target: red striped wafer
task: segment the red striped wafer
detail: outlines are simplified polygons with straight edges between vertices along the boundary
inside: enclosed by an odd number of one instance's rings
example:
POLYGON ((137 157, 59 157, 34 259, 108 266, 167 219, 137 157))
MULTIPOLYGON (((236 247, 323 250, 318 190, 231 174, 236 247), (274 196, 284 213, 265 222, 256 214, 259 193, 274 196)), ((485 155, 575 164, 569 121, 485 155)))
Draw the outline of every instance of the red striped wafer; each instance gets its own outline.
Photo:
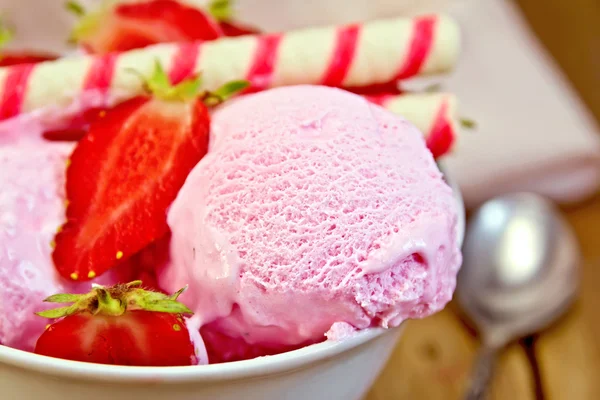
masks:
POLYGON ((196 63, 200 55, 200 43, 196 42, 190 43, 179 43, 173 57, 173 62, 169 73, 169 77, 172 83, 175 84, 179 83, 185 79, 191 77, 195 72, 196 63))
POLYGON ((24 101, 28 88, 28 84, 29 78, 33 70, 34 66, 33 64, 29 64, 25 65, 18 65, 7 69, 4 78, 4 89, 2 92, 2 96, 0 99, 0 119, 6 119, 17 115, 23 111, 22 109, 24 101))
POLYGON ((77 56, 26 67, 0 68, 0 120, 20 113, 51 106, 63 107, 81 98, 87 90, 93 89, 104 94, 113 102, 133 97, 141 93, 143 89, 139 77, 129 71, 133 69, 142 74, 149 74, 157 58, 170 73, 171 79, 180 80, 190 75, 202 72, 205 88, 213 89, 231 80, 250 79, 255 91, 270 87, 297 84, 324 84, 348 87, 363 86, 388 82, 401 78, 444 72, 452 68, 458 56, 459 46, 459 31, 455 21, 440 15, 407 19, 392 19, 347 26, 306 29, 278 34, 252 35, 235 38, 225 38, 205 43, 164 44, 103 57, 77 56))
MULTIPOLYGON (((447 153, 453 148, 458 137, 457 108, 457 101, 454 95, 446 93, 406 93, 397 95, 363 95, 366 99, 404 117, 412 123, 423 132, 428 146, 436 158, 442 156, 447 153)), ((86 119, 83 115, 76 115, 72 121, 60 121, 63 125, 56 125, 56 129, 46 133, 44 137, 54 140, 77 140, 77 134, 81 134, 80 130, 84 127, 86 119)))

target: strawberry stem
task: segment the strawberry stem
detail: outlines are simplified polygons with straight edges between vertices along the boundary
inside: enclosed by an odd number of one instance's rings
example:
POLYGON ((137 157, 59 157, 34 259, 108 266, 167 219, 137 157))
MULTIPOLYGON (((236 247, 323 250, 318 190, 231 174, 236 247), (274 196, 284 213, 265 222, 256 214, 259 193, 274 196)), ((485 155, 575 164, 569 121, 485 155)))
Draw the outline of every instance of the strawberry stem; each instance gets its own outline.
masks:
POLYGON ((477 124, 476 121, 473 120, 468 118, 461 118, 460 121, 460 123, 463 128, 470 129, 475 129, 477 128, 477 124))
POLYGON ((245 80, 236 80, 227 83, 223 85, 214 91, 214 95, 218 96, 222 102, 226 100, 245 89, 251 84, 245 80))
POLYGON ((160 61, 157 59, 154 64, 154 68, 150 77, 146 77, 138 71, 134 69, 126 70, 141 79, 145 91, 156 97, 166 101, 188 101, 201 98, 207 107, 215 106, 223 102, 246 88, 250 85, 248 81, 242 80, 237 80, 226 83, 213 92, 209 91, 205 91, 201 90, 202 82, 200 75, 193 76, 175 85, 172 84, 167 74, 160 61))
POLYGON ((65 6, 67 10, 77 17, 81 17, 85 16, 86 12, 85 9, 82 4, 76 1, 68 1, 65 6))
POLYGON ((140 310, 178 314, 192 314, 191 309, 176 300, 187 287, 183 288, 171 295, 142 289, 142 282, 138 280, 125 284, 120 284, 110 287, 92 284, 92 289, 89 293, 80 295, 70 294, 57 294, 46 298, 44 302, 61 303, 73 303, 72 305, 44 311, 35 314, 47 318, 59 318, 78 313, 86 312, 96 315, 118 316, 123 314, 127 311, 140 310))
POLYGON ((177 300, 180 295, 187 290, 189 286, 187 284, 186 286, 180 289, 176 292, 172 294, 169 298, 172 300, 177 300))
POLYGON ((94 31, 105 21, 108 10, 116 4, 118 0, 104 0, 100 6, 88 13, 80 3, 76 1, 70 1, 66 3, 66 9, 73 14, 77 16, 79 20, 69 37, 68 41, 71 43, 77 43, 94 31))
POLYGON ((172 85, 168 76, 159 59, 154 62, 154 69, 150 77, 146 78, 137 71, 129 70, 133 73, 140 77, 143 81, 146 91, 163 100, 170 101, 187 101, 192 100, 200 96, 201 92, 201 78, 197 76, 184 80, 176 85, 172 85))
POLYGON ((228 21, 232 19, 233 12, 230 0, 212 0, 208 5, 208 10, 212 17, 219 21, 228 21))
POLYGON ((13 32, 7 27, 2 23, 0 21, 0 48, 2 48, 13 39, 13 32))
POLYGON ((62 303, 73 303, 79 300, 80 296, 81 295, 71 294, 56 294, 49 297, 44 300, 45 302, 62 303))
POLYGON ((103 287, 100 287, 96 289, 98 303, 97 308, 95 314, 98 314, 112 316, 119 316, 123 314, 126 310, 125 304, 124 306, 121 301, 112 297, 110 293, 103 287))

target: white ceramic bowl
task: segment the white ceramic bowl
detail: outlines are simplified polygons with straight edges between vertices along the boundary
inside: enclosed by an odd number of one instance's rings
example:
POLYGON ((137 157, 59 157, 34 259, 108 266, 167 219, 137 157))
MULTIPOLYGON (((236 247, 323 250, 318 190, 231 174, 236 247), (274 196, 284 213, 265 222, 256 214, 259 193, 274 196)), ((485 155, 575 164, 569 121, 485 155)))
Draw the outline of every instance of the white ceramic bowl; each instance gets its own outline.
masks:
MULTIPOLYGON (((0 346, 0 399, 13 400, 107 400, 129 400, 133 399, 156 400, 176 399, 181 400, 356 400, 362 398, 386 363, 402 331, 401 327, 389 330, 375 329, 366 330, 342 342, 326 342, 278 355, 237 362, 191 367, 120 367, 69 361, 41 356, 0 346)), ((458 188, 453 185, 460 212, 457 236, 462 243, 464 231, 464 208, 458 188)))

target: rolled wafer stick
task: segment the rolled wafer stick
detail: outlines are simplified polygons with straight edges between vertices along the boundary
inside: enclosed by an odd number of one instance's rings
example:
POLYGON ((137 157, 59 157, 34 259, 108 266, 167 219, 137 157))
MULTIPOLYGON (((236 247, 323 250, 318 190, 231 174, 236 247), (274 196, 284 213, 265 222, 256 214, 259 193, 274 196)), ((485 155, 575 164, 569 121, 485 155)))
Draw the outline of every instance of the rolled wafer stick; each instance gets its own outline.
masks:
POLYGON ((89 92, 99 93, 108 105, 143 93, 143 85, 138 76, 129 71, 134 68, 139 74, 149 75, 157 59, 169 71, 172 80, 177 81, 199 72, 203 75, 204 87, 214 89, 226 82, 238 79, 249 79, 256 90, 285 85, 300 84, 321 84, 333 86, 353 87, 382 83, 410 77, 447 71, 454 66, 459 53, 459 31, 455 22, 446 16, 434 15, 407 19, 393 19, 336 27, 315 28, 277 34, 251 35, 235 38, 225 38, 214 41, 156 45, 143 49, 100 56, 75 56, 51 62, 0 69, 0 121, 22 113, 51 106, 62 107, 72 104, 89 92))
MULTIPOLYGON (((416 126, 426 137, 427 143, 437 158, 450 150, 457 137, 457 100, 453 94, 445 93, 403 93, 396 95, 363 95, 366 99, 404 117, 416 126)), ((57 121, 55 126, 52 121, 45 120, 45 126, 50 130, 44 133, 45 138, 51 140, 78 140, 85 132, 85 126, 90 117, 94 118, 94 113, 98 113, 98 109, 89 109, 85 112, 75 116, 71 119, 57 121)))
POLYGON ((458 136, 457 109, 457 99, 453 94, 445 93, 412 93, 408 94, 375 96, 363 96, 369 100, 405 118, 425 134, 427 145, 436 159, 449 152, 455 143, 458 136))

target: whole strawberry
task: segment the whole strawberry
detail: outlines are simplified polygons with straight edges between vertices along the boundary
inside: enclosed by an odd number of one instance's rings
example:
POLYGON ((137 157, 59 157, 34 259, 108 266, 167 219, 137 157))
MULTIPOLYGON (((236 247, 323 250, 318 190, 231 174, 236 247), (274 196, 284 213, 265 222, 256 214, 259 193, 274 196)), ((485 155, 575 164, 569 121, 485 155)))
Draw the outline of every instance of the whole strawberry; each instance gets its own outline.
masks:
POLYGON ((77 144, 70 158, 66 176, 66 221, 55 237, 52 258, 59 273, 66 278, 74 280, 86 280, 91 279, 118 265, 168 233, 167 210, 192 169, 207 152, 209 136, 209 115, 207 107, 248 86, 246 81, 233 81, 212 93, 200 91, 201 79, 186 80, 172 87, 162 66, 157 61, 153 75, 145 82, 149 93, 124 102, 94 118, 91 122, 89 131, 77 144))
POLYGON ((117 365, 142 366, 177 366, 197 364, 195 350, 182 314, 192 314, 189 309, 177 300, 183 289, 171 296, 141 289, 142 281, 135 281, 128 284, 122 284, 111 287, 94 285, 90 293, 81 295, 61 294, 51 296, 44 301, 55 303, 72 303, 71 305, 37 313, 40 316, 47 318, 60 318, 48 327, 37 341, 35 353, 42 355, 77 361, 117 365))

